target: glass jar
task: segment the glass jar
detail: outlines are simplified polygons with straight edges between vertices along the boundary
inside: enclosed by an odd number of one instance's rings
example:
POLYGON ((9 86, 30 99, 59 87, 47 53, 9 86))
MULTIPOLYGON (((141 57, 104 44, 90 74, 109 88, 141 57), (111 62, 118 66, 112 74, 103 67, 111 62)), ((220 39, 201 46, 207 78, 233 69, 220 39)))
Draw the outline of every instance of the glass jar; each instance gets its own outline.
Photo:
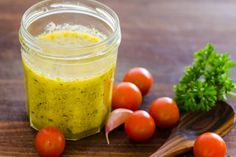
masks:
POLYGON ((27 107, 30 124, 33 128, 38 129, 49 126, 57 127, 62 130, 66 138, 72 140, 77 140, 99 132, 103 126, 106 119, 110 111, 111 103, 111 95, 117 56, 117 52, 121 38, 119 20, 115 12, 106 6, 93 0, 45 0, 34 5, 25 12, 22 18, 19 34, 19 38, 21 45, 22 62, 24 66, 26 97, 27 95, 27 107))

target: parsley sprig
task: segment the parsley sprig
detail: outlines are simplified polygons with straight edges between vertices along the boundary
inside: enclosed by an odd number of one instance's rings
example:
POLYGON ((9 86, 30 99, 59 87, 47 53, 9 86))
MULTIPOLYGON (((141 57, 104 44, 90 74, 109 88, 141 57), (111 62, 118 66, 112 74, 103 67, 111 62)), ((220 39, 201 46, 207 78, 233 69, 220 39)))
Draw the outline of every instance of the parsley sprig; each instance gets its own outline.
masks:
POLYGON ((234 82, 230 77, 230 69, 236 66, 235 62, 231 60, 229 54, 225 53, 220 53, 215 50, 213 44, 208 44, 205 48, 194 53, 194 60, 191 66, 186 67, 184 75, 180 79, 179 83, 174 87, 176 95, 175 99, 181 111, 208 111, 216 105, 216 101, 220 100, 225 102, 227 98, 226 95, 228 95, 236 97, 235 93, 231 92, 236 86, 234 82))

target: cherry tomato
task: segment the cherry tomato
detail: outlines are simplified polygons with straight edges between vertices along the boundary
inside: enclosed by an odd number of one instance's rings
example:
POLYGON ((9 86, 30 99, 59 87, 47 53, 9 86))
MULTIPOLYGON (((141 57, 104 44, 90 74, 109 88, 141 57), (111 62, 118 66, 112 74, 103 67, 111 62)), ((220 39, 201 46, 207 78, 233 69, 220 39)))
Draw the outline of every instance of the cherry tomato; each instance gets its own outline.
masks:
POLYGON ((125 108, 133 110, 138 110, 142 102, 142 96, 140 91, 137 86, 132 83, 128 82, 123 82, 118 84, 113 89, 112 103, 112 107, 113 109, 120 108, 125 108))
POLYGON ((201 135, 197 138, 194 144, 194 156, 197 157, 225 157, 226 153, 226 145, 223 139, 218 135, 214 133, 209 132, 201 135))
POLYGON ((153 82, 153 78, 151 74, 147 69, 140 67, 135 67, 137 68, 130 69, 125 75, 123 81, 126 82, 131 82, 135 84, 140 90, 143 96, 146 95, 152 86, 153 82))
POLYGON ((155 121, 157 126, 161 128, 169 128, 174 126, 178 123, 180 116, 179 110, 175 101, 168 97, 162 97, 153 101, 149 109, 150 116, 151 115, 154 119, 155 121))
POLYGON ((40 130, 39 131, 36 136, 35 141, 35 147, 37 151, 40 155, 42 157, 57 157, 61 155, 63 153, 65 145, 65 139, 63 134, 59 129, 52 127, 48 127, 40 130))
POLYGON ((125 131, 126 133, 132 140, 137 141, 143 141, 148 139, 152 137, 155 131, 156 125, 155 127, 155 122, 151 116, 150 117, 149 113, 143 110, 138 110, 131 114, 125 122, 125 131))

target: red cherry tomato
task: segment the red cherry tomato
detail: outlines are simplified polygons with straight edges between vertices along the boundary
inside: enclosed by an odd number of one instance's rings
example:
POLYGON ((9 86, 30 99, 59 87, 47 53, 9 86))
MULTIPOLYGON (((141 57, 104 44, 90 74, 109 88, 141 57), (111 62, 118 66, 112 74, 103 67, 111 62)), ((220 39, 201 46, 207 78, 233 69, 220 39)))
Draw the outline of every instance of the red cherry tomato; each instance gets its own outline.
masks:
POLYGON ((140 106, 142 102, 142 96, 140 91, 137 86, 132 83, 127 82, 123 82, 118 84, 113 89, 112 103, 112 107, 113 109, 120 108, 126 108, 131 110, 135 110, 139 109, 140 106))
POLYGON ((126 82, 131 82, 135 84, 140 90, 143 96, 146 95, 152 86, 153 82, 153 78, 151 74, 147 69, 140 67, 135 67, 137 68, 130 69, 125 75, 123 81, 126 82))
POLYGON ((218 135, 217 134, 208 132, 201 135, 196 139, 194 146, 194 156, 197 157, 225 157, 226 153, 226 145, 223 139, 218 135))
POLYGON ((39 131, 36 136, 35 141, 35 147, 37 151, 40 155, 42 157, 57 157, 61 155, 63 153, 65 145, 65 139, 63 134, 59 129, 52 127, 48 127, 40 130, 39 131))
POLYGON ((154 119, 155 121, 157 126, 161 128, 169 128, 175 126, 178 122, 180 117, 179 110, 175 101, 168 97, 162 97, 153 101, 149 109, 150 116, 151 115, 154 119))
POLYGON ((128 118, 125 122, 125 131, 126 133, 132 140, 137 141, 143 141, 148 139, 152 137, 155 131, 155 122, 151 116, 150 117, 149 113, 143 110, 140 110, 136 111, 128 117, 128 118))

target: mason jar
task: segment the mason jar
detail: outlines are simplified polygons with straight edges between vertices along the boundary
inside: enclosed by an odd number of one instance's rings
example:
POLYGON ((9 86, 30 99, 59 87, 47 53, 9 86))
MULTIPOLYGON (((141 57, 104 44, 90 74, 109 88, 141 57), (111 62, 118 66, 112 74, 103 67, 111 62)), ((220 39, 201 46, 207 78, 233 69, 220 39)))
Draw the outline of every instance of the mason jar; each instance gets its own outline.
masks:
POLYGON ((101 3, 93 0, 46 0, 38 3, 29 8, 24 14, 21 21, 21 25, 19 33, 19 38, 21 45, 22 62, 23 62, 25 81, 26 100, 28 114, 31 127, 38 129, 50 126, 59 128, 64 134, 66 139, 77 140, 99 132, 102 128, 111 108, 111 102, 112 88, 117 57, 117 52, 121 39, 119 20, 115 12, 108 7, 101 3))

